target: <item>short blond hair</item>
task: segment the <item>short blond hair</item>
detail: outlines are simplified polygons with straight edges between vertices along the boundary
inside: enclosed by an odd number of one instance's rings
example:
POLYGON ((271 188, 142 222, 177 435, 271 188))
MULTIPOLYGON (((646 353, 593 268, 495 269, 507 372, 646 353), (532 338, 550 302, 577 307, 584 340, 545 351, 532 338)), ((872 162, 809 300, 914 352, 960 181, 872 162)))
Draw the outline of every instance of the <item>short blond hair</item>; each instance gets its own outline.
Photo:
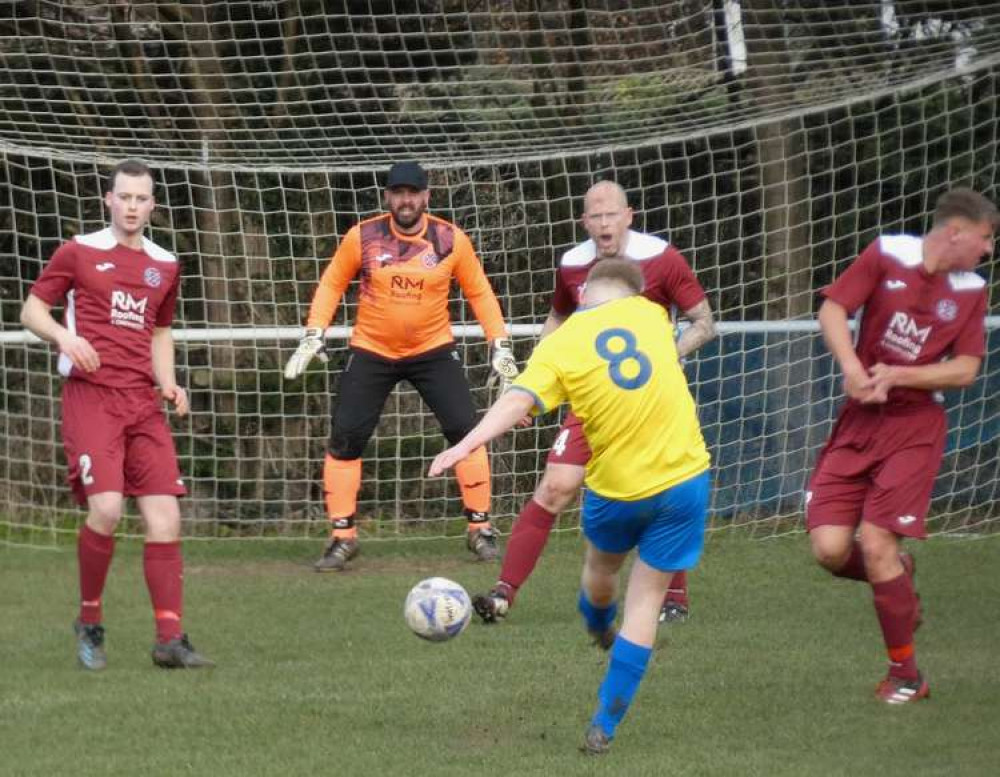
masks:
POLYGON ((589 272, 586 280, 587 286, 601 282, 618 285, 628 289, 631 294, 640 294, 644 287, 644 279, 641 271, 634 261, 615 259, 605 259, 597 262, 589 272))

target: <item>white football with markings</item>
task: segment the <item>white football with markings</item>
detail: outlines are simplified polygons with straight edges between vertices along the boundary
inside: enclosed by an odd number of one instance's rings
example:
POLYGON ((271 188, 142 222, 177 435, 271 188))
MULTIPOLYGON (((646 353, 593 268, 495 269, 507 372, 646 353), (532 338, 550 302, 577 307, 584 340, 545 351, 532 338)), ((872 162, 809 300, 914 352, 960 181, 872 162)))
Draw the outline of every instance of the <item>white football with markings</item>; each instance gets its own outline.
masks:
POLYGON ((404 606, 404 615, 407 625, 417 636, 430 641, 441 642, 450 640, 459 635, 469 623, 472 610, 471 601, 467 592, 460 584, 442 577, 432 577, 423 580, 416 584, 407 595, 404 606))

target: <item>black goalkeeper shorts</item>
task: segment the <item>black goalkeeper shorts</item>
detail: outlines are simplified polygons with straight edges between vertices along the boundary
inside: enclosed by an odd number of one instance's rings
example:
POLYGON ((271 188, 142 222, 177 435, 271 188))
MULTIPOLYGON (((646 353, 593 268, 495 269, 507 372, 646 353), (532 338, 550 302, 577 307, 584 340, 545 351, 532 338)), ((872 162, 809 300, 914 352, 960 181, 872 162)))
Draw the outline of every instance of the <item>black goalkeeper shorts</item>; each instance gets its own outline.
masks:
POLYGON ((453 344, 411 358, 390 360, 363 350, 352 348, 346 366, 340 377, 338 400, 332 414, 332 425, 328 449, 333 458, 348 460, 360 458, 368 441, 375 430, 388 395, 400 381, 406 380, 413 386, 436 417, 448 442, 452 445, 462 439, 475 425, 477 415, 462 362, 453 344))

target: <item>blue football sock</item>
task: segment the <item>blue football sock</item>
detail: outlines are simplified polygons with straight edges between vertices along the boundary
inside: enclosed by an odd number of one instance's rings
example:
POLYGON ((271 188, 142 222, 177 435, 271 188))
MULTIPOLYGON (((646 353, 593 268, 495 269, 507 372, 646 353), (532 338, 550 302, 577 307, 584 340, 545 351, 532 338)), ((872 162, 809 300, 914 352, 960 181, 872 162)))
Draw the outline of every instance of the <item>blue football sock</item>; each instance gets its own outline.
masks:
POLYGON ((640 646, 625 639, 619 634, 611 649, 609 666, 598 694, 599 706, 590 723, 599 726, 610 739, 614 737, 615 731, 628 709, 645 673, 653 648, 640 646))
POLYGON ((596 632, 605 632, 613 623, 617 613, 618 606, 616 601, 606 608, 598 608, 588 600, 585 594, 581 589, 578 602, 578 608, 585 621, 588 630, 596 632))

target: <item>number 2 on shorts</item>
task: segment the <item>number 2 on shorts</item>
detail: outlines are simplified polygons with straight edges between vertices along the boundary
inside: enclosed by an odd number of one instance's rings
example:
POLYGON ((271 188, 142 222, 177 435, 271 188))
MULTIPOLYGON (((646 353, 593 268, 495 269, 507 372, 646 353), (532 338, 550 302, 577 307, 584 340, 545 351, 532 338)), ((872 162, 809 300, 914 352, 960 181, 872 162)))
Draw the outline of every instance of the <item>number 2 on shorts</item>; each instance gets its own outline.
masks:
POLYGON ((94 483, 94 479, 91 473, 92 465, 92 460, 89 454, 84 453, 79 456, 79 464, 81 472, 80 480, 85 485, 90 485, 94 483))

